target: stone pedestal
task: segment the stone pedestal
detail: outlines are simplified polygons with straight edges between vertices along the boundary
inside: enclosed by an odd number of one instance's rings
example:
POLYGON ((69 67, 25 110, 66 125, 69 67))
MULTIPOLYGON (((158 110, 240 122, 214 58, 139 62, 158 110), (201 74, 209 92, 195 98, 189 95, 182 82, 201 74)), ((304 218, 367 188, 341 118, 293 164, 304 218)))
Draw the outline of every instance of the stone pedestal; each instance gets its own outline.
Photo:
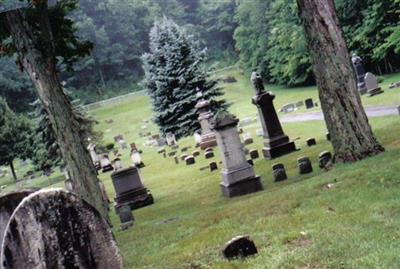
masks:
MULTIPOLYGON (((196 105, 196 109, 198 110, 199 115, 198 119, 200 123, 201 127, 201 140, 199 144, 200 148, 204 150, 205 149, 209 147, 213 147, 217 145, 217 143, 215 135, 212 130, 211 130, 209 121, 213 118, 213 114, 210 110, 208 101, 201 98, 196 105)), ((199 94, 200 98, 202 96, 200 92, 199 94)))
POLYGON ((132 210, 149 205, 154 203, 153 197, 149 190, 147 190, 142 183, 138 168, 134 167, 129 167, 124 169, 113 172, 111 176, 114 187, 116 194, 115 201, 116 203, 115 208, 117 213, 119 208, 125 205, 129 205, 132 210))
POLYGON ((220 149, 223 167, 221 174, 222 174, 222 181, 220 184, 223 195, 227 197, 232 197, 246 194, 262 190, 263 188, 259 176, 256 176, 253 168, 246 160, 243 143, 242 145, 237 129, 238 120, 232 115, 225 112, 219 112, 214 118, 211 125, 216 134, 218 145, 220 149))
POLYGON ((265 159, 273 159, 280 156, 291 153, 296 150, 294 142, 290 141, 287 135, 285 135, 281 126, 280 122, 273 104, 273 101, 275 97, 271 92, 265 92, 263 84, 262 79, 257 73, 253 72, 251 78, 256 94, 252 99, 252 103, 257 106, 260 120, 264 134, 264 140, 263 154, 265 159))
POLYGON ((355 54, 353 54, 352 59, 353 67, 356 73, 357 79, 357 87, 360 94, 362 95, 366 93, 367 93, 367 89, 364 77, 365 77, 365 70, 362 64, 362 59, 358 56, 355 54))

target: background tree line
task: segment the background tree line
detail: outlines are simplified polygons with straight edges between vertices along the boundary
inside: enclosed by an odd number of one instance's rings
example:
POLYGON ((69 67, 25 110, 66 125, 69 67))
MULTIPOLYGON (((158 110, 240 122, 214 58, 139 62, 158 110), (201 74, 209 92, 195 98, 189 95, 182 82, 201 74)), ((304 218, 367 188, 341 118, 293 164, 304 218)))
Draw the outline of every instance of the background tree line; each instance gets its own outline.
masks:
MULTIPOLYGON (((140 56, 149 51, 149 33, 154 21, 164 16, 173 19, 179 26, 184 26, 194 39, 203 41, 199 46, 207 48, 208 62, 217 63, 221 66, 232 64, 239 60, 241 66, 248 72, 256 70, 271 82, 289 86, 310 85, 314 82, 309 55, 295 0, 157 0, 153 1, 141 0, 80 0, 78 9, 71 15, 81 39, 90 41, 94 44, 91 54, 74 64, 74 73, 63 64, 58 67, 66 84, 66 88, 86 103, 141 89, 140 82, 144 75, 140 56)), ((356 52, 363 58, 366 69, 379 74, 394 72, 400 70, 400 29, 399 20, 400 0, 336 0, 338 14, 350 51, 356 52)), ((27 104, 36 98, 33 92, 29 79, 23 77, 15 66, 13 58, 0 58, 0 94, 6 98, 13 111, 22 112, 32 108, 27 104)))

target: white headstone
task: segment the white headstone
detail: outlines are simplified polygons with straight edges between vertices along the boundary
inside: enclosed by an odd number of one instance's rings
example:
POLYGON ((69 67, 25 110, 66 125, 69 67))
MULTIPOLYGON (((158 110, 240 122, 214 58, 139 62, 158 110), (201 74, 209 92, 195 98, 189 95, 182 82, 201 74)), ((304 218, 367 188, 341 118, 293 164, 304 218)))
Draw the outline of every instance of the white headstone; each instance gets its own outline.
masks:
POLYGON ((379 88, 379 87, 376 76, 373 74, 369 72, 367 72, 365 76, 365 80, 366 86, 368 91, 373 90, 379 88))

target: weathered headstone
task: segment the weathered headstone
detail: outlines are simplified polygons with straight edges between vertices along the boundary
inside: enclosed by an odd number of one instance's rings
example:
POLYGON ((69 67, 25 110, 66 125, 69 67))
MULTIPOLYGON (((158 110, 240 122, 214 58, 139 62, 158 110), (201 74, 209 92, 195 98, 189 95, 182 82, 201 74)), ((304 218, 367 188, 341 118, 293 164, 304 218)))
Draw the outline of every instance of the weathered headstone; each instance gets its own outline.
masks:
POLYGON ((197 89, 199 100, 195 106, 198 111, 199 115, 198 119, 200 123, 201 129, 201 141, 199 144, 201 149, 204 149, 208 147, 213 147, 217 145, 216 142, 215 134, 211 130, 209 121, 213 116, 213 114, 210 109, 210 105, 209 101, 205 100, 200 90, 197 87, 197 89))
POLYGON ((261 122, 262 128, 264 132, 264 141, 263 154, 266 159, 273 159, 280 156, 290 153, 296 150, 294 142, 289 141, 288 136, 284 134, 283 130, 273 104, 273 101, 275 97, 271 92, 267 92, 265 91, 262 79, 257 73, 253 72, 251 78, 256 95, 252 99, 252 103, 257 106, 259 115, 261 122))
POLYGON ((312 146, 316 145, 316 141, 315 138, 309 138, 308 140, 307 138, 306 144, 307 142, 307 146, 312 146))
POLYGON ((295 103, 296 107, 300 107, 304 106, 304 101, 299 101, 295 103))
POLYGON ((169 158, 170 157, 175 156, 177 152, 176 151, 172 151, 168 153, 169 158))
POLYGON ((185 159, 186 165, 191 165, 195 164, 195 158, 192 156, 187 156, 185 159))
POLYGON ((109 268, 122 269, 122 260, 113 235, 109 225, 94 208, 72 193, 59 189, 51 189, 34 192, 23 200, 14 211, 5 230, 3 242, 1 249, 1 258, 2 268, 93 268, 104 269, 109 268))
POLYGON ((255 175, 253 167, 247 163, 243 148, 244 148, 237 130, 238 119, 234 116, 226 112, 218 112, 211 122, 211 126, 216 133, 217 140, 221 155, 223 165, 222 176, 222 181, 220 184, 223 195, 227 197, 232 197, 246 194, 262 190, 264 190, 260 180, 260 177, 255 175))
POLYGON ((250 238, 249 236, 236 236, 226 243, 222 251, 224 258, 228 259, 243 258, 248 257, 246 256, 256 255, 258 252, 256 247, 254 243, 250 238))
POLYGON ((305 103, 306 109, 310 109, 314 107, 314 103, 312 99, 310 98, 309 98, 305 100, 305 103))
POLYGON ((112 165, 114 170, 115 171, 119 170, 123 168, 122 165, 121 159, 120 158, 116 158, 112 161, 112 165))
POLYGON ((125 230, 132 226, 133 226, 134 221, 134 217, 132 213, 132 211, 129 205, 124 205, 120 207, 118 211, 118 215, 120 219, 120 223, 121 230, 125 230))
POLYGON ((302 157, 298 159, 298 165, 300 174, 304 174, 311 173, 313 170, 311 162, 309 158, 307 157, 302 157))
POLYGON ((362 59, 354 53, 351 58, 354 70, 355 70, 357 78, 357 86, 358 90, 361 95, 365 94, 367 91, 367 89, 366 84, 364 79, 365 77, 365 70, 362 64, 362 59))
MULTIPOLYGON (((131 152, 131 159, 134 166, 138 168, 142 168, 146 166, 145 165, 142 160, 139 151, 133 150, 131 152)), ((165 154, 166 154, 164 151, 163 155, 164 153, 164 158, 166 157, 165 154)))
POLYGON ((149 190, 143 185, 139 171, 139 169, 135 167, 127 167, 129 168, 122 169, 118 171, 113 172, 111 176, 114 187, 116 194, 115 200, 116 204, 115 207, 117 214, 119 209, 119 208, 125 205, 129 205, 132 210, 134 209, 143 207, 154 203, 153 197, 149 190))
POLYGON ((205 159, 209 159, 214 157, 214 155, 213 151, 207 151, 204 153, 205 159))
POLYGON ((321 169, 326 168, 328 164, 332 161, 332 154, 328 151, 324 151, 319 154, 319 166, 321 169))
POLYGON ((113 167, 109 159, 108 155, 105 154, 104 156, 103 154, 100 160, 100 163, 102 168, 102 172, 104 173, 110 171, 114 170, 113 169, 113 167))
POLYGON ((255 159, 259 158, 259 155, 258 150, 254 149, 255 150, 251 150, 249 151, 250 157, 251 159, 255 159))
POLYGON ((365 82, 367 90, 367 94, 368 93, 370 97, 380 94, 384 92, 378 84, 377 79, 373 73, 367 72, 365 76, 365 82))
POLYGON ((281 163, 277 163, 272 166, 274 181, 277 182, 282 181, 287 179, 287 175, 283 164, 281 163))
POLYGON ((289 104, 287 104, 282 107, 280 111, 284 113, 288 113, 292 112, 296 110, 296 108, 295 104, 291 103, 289 104))
POLYGON ((177 144, 175 136, 173 133, 167 133, 166 136, 166 141, 169 146, 172 146, 177 144))
POLYGON ((200 155, 200 152, 198 151, 193 151, 192 153, 193 157, 196 157, 200 155))
POLYGON ((218 170, 218 166, 216 162, 211 162, 209 165, 210 171, 212 172, 213 171, 218 170))
POLYGON ((251 138, 251 134, 250 133, 246 133, 244 134, 243 135, 243 141, 244 145, 248 145, 253 143, 254 142, 252 136, 251 138))

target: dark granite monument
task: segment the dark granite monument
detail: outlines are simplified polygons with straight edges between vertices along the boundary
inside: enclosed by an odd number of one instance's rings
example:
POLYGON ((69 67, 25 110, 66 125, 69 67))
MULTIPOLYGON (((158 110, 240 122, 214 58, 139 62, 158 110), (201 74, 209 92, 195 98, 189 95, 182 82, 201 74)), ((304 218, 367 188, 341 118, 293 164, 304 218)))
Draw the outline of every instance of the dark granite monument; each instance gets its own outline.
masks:
POLYGON ((277 163, 272 166, 273 174, 275 183, 276 182, 282 181, 287 179, 287 175, 283 164, 281 163, 277 163))
POLYGON ((366 93, 367 93, 367 89, 365 81, 365 75, 366 73, 364 68, 362 64, 362 59, 354 53, 351 58, 354 70, 355 70, 357 78, 357 87, 360 94, 362 95, 366 93))
POLYGON ((307 157, 302 157, 298 159, 298 164, 299 172, 300 174, 304 174, 311 173, 313 170, 311 162, 309 158, 307 157))
POLYGON ((264 133, 264 140, 263 154, 265 159, 273 159, 280 156, 290 153, 296 150, 294 142, 290 141, 287 135, 285 135, 281 126, 280 122, 273 104, 273 101, 275 97, 271 92, 266 92, 264 88, 262 78, 257 73, 253 72, 251 78, 256 94, 252 99, 252 103, 257 106, 260 120, 264 133))
POLYGON ((327 167, 332 160, 332 154, 328 151, 324 151, 320 153, 318 158, 319 162, 319 167, 322 169, 327 167))
POLYGON ((154 203, 153 197, 149 190, 145 188, 141 180, 139 169, 135 167, 130 167, 113 172, 111 175, 112 180, 116 194, 115 201, 116 203, 115 208, 118 214, 119 208, 125 205, 129 205, 132 210, 146 206, 154 203))
POLYGON ((224 258, 229 259, 241 258, 245 258, 245 257, 257 254, 258 252, 254 242, 251 240, 249 236, 236 236, 226 243, 222 251, 224 258))
POLYGON ((264 190, 260 180, 260 177, 255 175, 253 167, 246 161, 246 157, 244 152, 244 148, 237 130, 238 119, 234 116, 226 112, 218 112, 211 122, 211 127, 215 132, 220 150, 223 166, 222 173, 222 181, 220 184, 223 195, 227 197, 232 197, 246 194, 262 190, 264 190))

